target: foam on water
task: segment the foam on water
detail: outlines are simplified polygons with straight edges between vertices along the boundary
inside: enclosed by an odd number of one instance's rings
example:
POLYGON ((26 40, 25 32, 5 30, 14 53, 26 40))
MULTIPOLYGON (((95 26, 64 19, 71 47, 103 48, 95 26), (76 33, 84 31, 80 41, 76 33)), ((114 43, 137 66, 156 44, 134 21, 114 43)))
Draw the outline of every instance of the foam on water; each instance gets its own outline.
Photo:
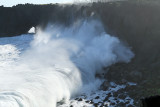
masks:
POLYGON ((106 67, 117 62, 129 62, 134 55, 129 48, 125 46, 120 42, 118 38, 110 36, 104 32, 102 24, 99 21, 93 20, 89 21, 80 21, 72 26, 67 28, 59 25, 49 25, 44 31, 40 31, 35 35, 33 40, 28 48, 20 49, 24 46, 28 46, 28 40, 32 40, 26 38, 27 42, 23 40, 22 47, 16 44, 12 43, 13 41, 6 43, 0 45, 0 56, 3 60, 0 59, 0 67, 4 63, 9 59, 12 60, 10 63, 5 63, 0 70, 0 107, 55 107, 57 102, 61 101, 65 101, 78 94, 85 91, 90 91, 94 89, 97 89, 101 82, 102 81, 95 78, 95 74, 101 72, 103 67, 106 67), (7 52, 4 48, 8 48, 7 52))

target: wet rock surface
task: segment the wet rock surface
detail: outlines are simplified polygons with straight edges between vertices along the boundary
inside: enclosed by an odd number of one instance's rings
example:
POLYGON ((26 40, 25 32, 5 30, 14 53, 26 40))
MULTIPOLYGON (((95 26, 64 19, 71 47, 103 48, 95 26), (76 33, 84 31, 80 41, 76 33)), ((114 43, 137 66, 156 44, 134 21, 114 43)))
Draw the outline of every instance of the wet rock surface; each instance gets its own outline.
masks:
POLYGON ((107 83, 108 88, 103 90, 102 89, 98 90, 95 92, 88 93, 84 93, 84 95, 79 96, 67 102, 62 105, 59 105, 59 107, 69 107, 67 106, 72 105, 72 107, 117 107, 115 106, 122 107, 136 107, 134 103, 134 101, 128 94, 127 90, 131 89, 128 87, 133 87, 137 84, 134 84, 128 83, 124 85, 124 84, 119 85, 113 82, 109 82, 109 86, 107 83))
POLYGON ((146 69, 142 67, 143 68, 134 67, 136 66, 132 63, 127 64, 122 63, 116 64, 107 69, 108 70, 107 73, 102 76, 97 76, 105 79, 103 83, 101 84, 100 88, 96 92, 86 93, 83 95, 79 96, 65 104, 64 104, 59 107, 68 107, 68 105, 73 105, 73 107, 140 107, 140 106, 142 103, 141 99, 143 99, 150 96, 159 95, 160 93, 160 87, 159 89, 160 84, 156 82, 154 82, 155 78, 157 79, 157 78, 156 74, 152 74, 156 77, 154 78, 149 78, 146 69))
MULTIPOLYGON (((107 73, 106 73, 104 77, 108 80, 106 81, 113 81, 117 84, 122 84, 126 85, 126 87, 122 89, 113 94, 122 93, 117 96, 121 99, 125 99, 124 98, 126 94, 131 97, 134 101, 133 100, 133 105, 130 105, 131 107, 134 106, 138 107, 142 104, 141 99, 151 96, 160 95, 160 86, 159 82, 156 81, 159 80, 159 73, 157 68, 157 71, 154 70, 148 66, 144 64, 145 65, 140 64, 140 66, 133 60, 132 62, 127 64, 121 63, 116 64, 108 68, 109 69, 107 73), (135 83, 137 84, 134 84, 135 83)), ((103 83, 101 87, 103 87, 104 91, 106 89, 107 85, 103 83)), ((123 107, 124 104, 122 103, 117 104, 121 107, 123 107)), ((124 103, 126 104, 125 105, 129 102, 128 101, 124 103)))

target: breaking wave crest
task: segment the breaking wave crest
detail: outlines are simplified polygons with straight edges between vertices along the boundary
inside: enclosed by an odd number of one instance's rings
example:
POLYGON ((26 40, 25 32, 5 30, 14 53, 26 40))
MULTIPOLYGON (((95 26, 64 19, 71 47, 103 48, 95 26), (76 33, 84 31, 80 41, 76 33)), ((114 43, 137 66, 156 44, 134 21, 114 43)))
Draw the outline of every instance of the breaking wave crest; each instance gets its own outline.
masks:
MULTIPOLYGON (((95 77, 96 73, 99 73, 103 71, 103 67, 107 67, 117 62, 129 62, 134 55, 128 47, 124 46, 120 40, 116 37, 111 36, 105 33, 102 25, 98 20, 93 20, 87 21, 85 20, 77 22, 72 26, 67 28, 59 25, 49 25, 44 31, 40 31, 35 35, 33 40, 30 44, 30 47, 26 50, 19 54, 21 52, 16 52, 19 56, 6 66, 0 69, 0 107, 56 107, 56 103, 63 100, 63 101, 68 100, 72 97, 80 93, 84 89, 90 91, 98 88, 97 82, 99 84, 102 82, 95 77)), ((7 53, 0 53, 0 57, 1 55, 7 53)), ((5 45, 1 45, 1 49, 3 46, 5 45)))

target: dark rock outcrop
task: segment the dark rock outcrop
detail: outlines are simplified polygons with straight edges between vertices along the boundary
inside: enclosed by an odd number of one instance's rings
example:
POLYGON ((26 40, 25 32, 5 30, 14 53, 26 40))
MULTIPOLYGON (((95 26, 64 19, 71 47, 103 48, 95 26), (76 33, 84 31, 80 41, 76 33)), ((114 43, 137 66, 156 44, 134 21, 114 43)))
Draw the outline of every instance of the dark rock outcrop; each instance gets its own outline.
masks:
POLYGON ((141 100, 142 102, 142 103, 141 107, 160 107, 160 96, 156 95, 158 96, 152 96, 141 100))

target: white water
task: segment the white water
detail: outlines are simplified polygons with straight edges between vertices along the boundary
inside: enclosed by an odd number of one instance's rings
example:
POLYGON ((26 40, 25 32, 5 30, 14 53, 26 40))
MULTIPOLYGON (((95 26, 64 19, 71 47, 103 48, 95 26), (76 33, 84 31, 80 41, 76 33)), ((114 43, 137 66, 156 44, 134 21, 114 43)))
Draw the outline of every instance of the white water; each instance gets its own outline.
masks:
POLYGON ((11 38, 1 38, 0 41, 5 43, 0 43, 0 102, 0 107, 55 107, 57 102, 63 100, 67 100, 83 91, 90 91, 97 88, 100 84, 101 81, 95 78, 95 74, 101 72, 103 67, 106 67, 117 62, 129 62, 132 57, 134 56, 130 49, 126 47, 120 42, 118 38, 109 35, 105 33, 102 26, 100 22, 94 20, 90 21, 81 21, 76 23, 71 27, 65 28, 59 25, 49 25, 45 32, 39 31, 39 33, 35 35, 33 40, 28 47, 28 42, 33 38, 30 36, 23 37, 25 36, 16 37, 7 43, 6 41, 11 38), (17 42, 15 41, 19 38, 22 38, 17 42))

